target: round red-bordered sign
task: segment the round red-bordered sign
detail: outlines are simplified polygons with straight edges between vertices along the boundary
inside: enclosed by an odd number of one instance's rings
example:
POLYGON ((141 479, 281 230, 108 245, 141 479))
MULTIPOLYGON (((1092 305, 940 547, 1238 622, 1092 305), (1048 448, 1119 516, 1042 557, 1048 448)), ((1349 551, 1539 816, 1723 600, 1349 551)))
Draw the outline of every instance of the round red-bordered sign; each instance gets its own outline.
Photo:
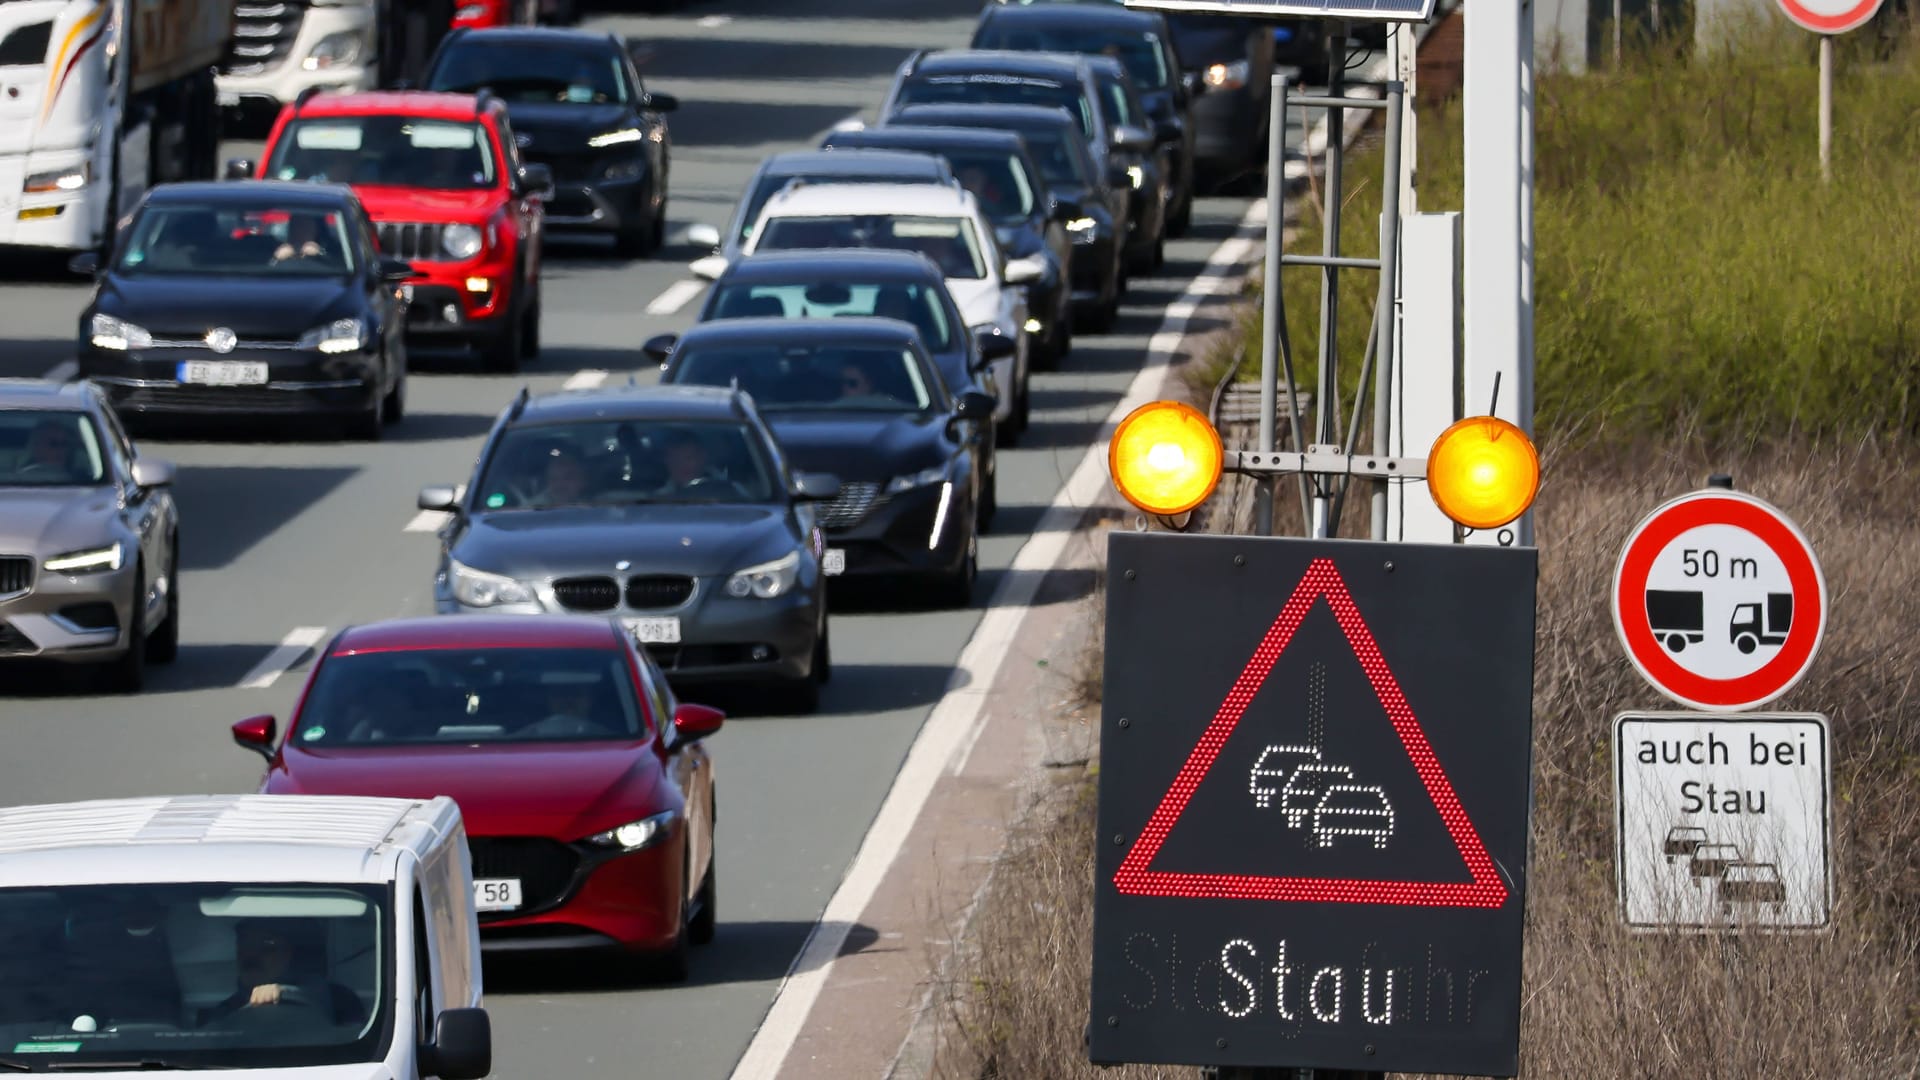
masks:
POLYGON ((1615 627, 1632 663, 1654 687, 1681 704, 1700 709, 1738 711, 1764 704, 1786 692, 1806 674, 1823 638, 1828 606, 1824 579, 1809 542, 1792 521, 1764 500, 1729 490, 1712 489, 1681 496, 1662 505, 1636 526, 1623 546, 1614 574, 1611 605, 1615 627))
POLYGON ((1817 34, 1832 35, 1847 33, 1864 25, 1876 15, 1885 0, 1778 0, 1780 8, 1790 19, 1803 28, 1817 34))

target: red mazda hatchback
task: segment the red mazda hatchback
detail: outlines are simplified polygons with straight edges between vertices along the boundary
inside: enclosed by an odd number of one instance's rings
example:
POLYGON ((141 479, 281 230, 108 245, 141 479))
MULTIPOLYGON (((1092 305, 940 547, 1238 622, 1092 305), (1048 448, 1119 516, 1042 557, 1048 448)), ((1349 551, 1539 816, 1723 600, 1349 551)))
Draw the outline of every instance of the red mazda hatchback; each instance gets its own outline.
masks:
POLYGON ((274 716, 256 716, 233 726, 235 741, 268 757, 262 792, 427 798, 445 794, 458 802, 468 831, 482 944, 488 951, 614 947, 654 958, 667 979, 686 977, 689 945, 711 941, 715 927, 713 765, 702 740, 720 729, 724 714, 705 706, 678 703, 661 672, 617 622, 584 616, 512 616, 417 617, 346 628, 329 643, 316 664, 278 747, 274 716))

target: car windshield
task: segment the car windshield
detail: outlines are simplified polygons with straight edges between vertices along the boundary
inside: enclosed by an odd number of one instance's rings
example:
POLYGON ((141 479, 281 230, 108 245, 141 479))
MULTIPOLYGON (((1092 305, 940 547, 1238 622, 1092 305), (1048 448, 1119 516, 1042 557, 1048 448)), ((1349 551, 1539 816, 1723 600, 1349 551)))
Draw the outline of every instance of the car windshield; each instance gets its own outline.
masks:
POLYGON ((871 184, 924 184, 936 181, 929 173, 896 174, 874 173, 850 174, 823 171, 815 173, 772 173, 762 176, 748 196, 741 218, 741 227, 738 239, 743 243, 750 238, 762 210, 775 193, 797 181, 809 184, 850 183, 871 184))
POLYGON ((755 250, 869 248, 916 251, 931 259, 948 279, 978 280, 986 277, 986 262, 969 220, 962 217, 854 214, 848 215, 776 217, 767 221, 763 235, 757 240, 755 250))
POLYGON ((1032 213, 1037 199, 1033 184, 1020 157, 1013 154, 950 149, 941 152, 948 159, 962 185, 978 199, 984 212, 997 224, 1025 221, 1032 213))
POLYGON ((1169 79, 1158 35, 1151 32, 1110 30, 1090 27, 1039 27, 1018 25, 1028 20, 990 20, 976 38, 972 47, 991 50, 1077 53, 1107 55, 1120 61, 1139 86, 1149 91, 1165 88, 1169 79))
POLYGON ((103 443, 92 420, 81 411, 0 410, 0 486, 24 487, 95 486, 105 483, 109 475, 103 443))
POLYGON ((289 741, 297 747, 314 749, 359 748, 390 745, 629 741, 645 737, 651 728, 639 702, 628 657, 617 649, 567 648, 462 648, 366 652, 330 657, 320 667, 289 741))
POLYGON ((1135 114, 1130 97, 1119 76, 1095 75, 1100 84, 1102 111, 1111 126, 1140 125, 1143 119, 1135 114))
POLYGON ((1027 141, 1029 149, 1047 184, 1085 188, 1090 182, 1088 172, 1068 130, 1063 127, 1023 129, 1020 133, 1027 141))
POLYGON ((764 447, 752 428, 737 421, 682 422, 645 420, 595 421, 532 424, 507 429, 490 457, 479 489, 480 505, 489 511, 654 503, 767 503, 780 497, 764 447))
POLYGON ((987 73, 939 75, 910 80, 903 85, 896 107, 918 104, 1018 104, 1065 108, 1080 124, 1083 137, 1090 139, 1095 136, 1095 123, 1086 97, 1076 86, 1064 86, 1053 80, 987 73))
POLYGON ((75 885, 0 888, 0 1064, 100 1069, 108 1062, 153 1062, 163 1068, 279 1070, 294 1067, 380 1061, 391 1039, 393 948, 383 911, 390 901, 388 889, 369 885, 216 883, 75 885), (269 994, 272 1003, 249 1004, 269 994))
POLYGON ((737 382, 763 411, 925 412, 934 406, 933 392, 914 352, 894 347, 850 346, 824 342, 816 345, 697 346, 675 358, 675 383, 722 386, 737 382))
POLYGON ((717 287, 709 317, 717 319, 751 317, 815 318, 845 316, 878 316, 912 323, 919 331, 923 347, 934 353, 944 353, 956 347, 955 332, 941 298, 930 285, 909 281, 859 282, 836 276, 833 280, 772 283, 723 283, 717 287))
POLYGON ((577 48, 531 46, 523 42, 484 44, 484 35, 474 35, 450 51, 431 73, 427 90, 472 93, 485 88, 509 103, 540 104, 626 104, 629 99, 619 56, 611 52, 592 52, 577 48))
POLYGON ((493 187, 498 173, 492 146, 485 127, 473 122, 372 115, 293 120, 276 142, 265 172, 267 178, 445 190, 473 190, 493 187))
POLYGON ((333 210, 285 209, 182 204, 148 206, 136 219, 113 269, 123 275, 207 275, 265 277, 346 277, 355 271, 357 265, 344 214, 333 210))

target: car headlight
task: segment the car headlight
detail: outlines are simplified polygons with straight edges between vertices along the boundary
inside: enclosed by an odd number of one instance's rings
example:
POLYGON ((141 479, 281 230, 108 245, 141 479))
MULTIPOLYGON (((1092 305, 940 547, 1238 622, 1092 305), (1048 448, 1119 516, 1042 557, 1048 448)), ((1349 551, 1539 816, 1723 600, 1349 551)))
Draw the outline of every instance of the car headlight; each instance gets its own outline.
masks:
POLYGON ((652 845, 666 835, 677 817, 677 812, 669 810, 587 837, 587 843, 602 847, 618 849, 627 852, 636 851, 652 845))
POLYGON ((730 576, 726 586, 727 595, 739 598, 751 596, 767 599, 776 598, 791 590, 797 580, 800 553, 795 551, 776 560, 741 570, 730 576))
POLYGON ((624 128, 593 136, 588 141, 588 146, 595 149, 642 141, 646 135, 639 128, 624 128))
POLYGON ((353 64, 358 60, 361 54, 361 33, 356 30, 331 34, 321 39, 302 62, 304 69, 312 71, 353 64))
POLYGON ((42 568, 51 572, 73 574, 119 570, 123 563, 124 546, 117 541, 107 546, 71 552, 42 561, 42 568))
POLYGON ((1132 187, 1137 190, 1143 186, 1145 177, 1143 167, 1136 165, 1127 166, 1126 172, 1132 187))
POLYGON ((892 478, 887 485, 886 490, 889 494, 901 493, 917 488, 943 483, 947 477, 947 466, 942 464, 923 469, 917 472, 892 478))
POLYGON ((90 341, 96 347, 113 350, 144 349, 152 346, 153 340, 151 333, 143 328, 112 316, 103 314, 96 314, 91 318, 90 341))
POLYGON ((68 168, 46 171, 30 175, 24 180, 23 191, 29 194, 36 194, 80 190, 91 180, 90 163, 82 163, 68 168))
POLYGON ((1246 85, 1249 72, 1249 64, 1247 60, 1241 59, 1225 63, 1213 63, 1205 69, 1204 80, 1209 86, 1235 90, 1246 85))
POLYGON ((357 318, 343 318, 308 331, 299 339, 298 347, 302 349, 312 349, 331 354, 350 352, 363 348, 365 343, 365 324, 357 318))
POLYGON ((512 578, 476 570, 450 560, 449 566, 453 594, 460 603, 472 607, 486 607, 537 602, 537 598, 532 587, 512 578))
POLYGON ((445 227, 442 233, 442 247, 446 255, 453 259, 462 260, 470 258, 478 254, 483 247, 481 230, 475 226, 466 224, 453 224, 445 227))
POLYGON ((1091 217, 1079 217, 1068 222, 1066 226, 1067 231, 1074 233, 1085 233, 1090 234, 1097 226, 1096 220, 1091 217))

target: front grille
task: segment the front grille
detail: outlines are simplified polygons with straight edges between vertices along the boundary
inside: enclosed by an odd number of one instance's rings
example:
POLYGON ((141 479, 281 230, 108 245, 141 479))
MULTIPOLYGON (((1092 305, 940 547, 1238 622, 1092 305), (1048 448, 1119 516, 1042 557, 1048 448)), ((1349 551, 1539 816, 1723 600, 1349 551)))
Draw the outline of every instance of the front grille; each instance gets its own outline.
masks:
POLYGON ((30 588, 33 579, 34 561, 30 556, 0 556, 0 597, 25 592, 30 588))
POLYGON ((382 253, 393 258, 408 260, 443 260, 447 258, 442 246, 442 235, 445 225, 437 223, 381 222, 378 226, 378 241, 382 253))
POLYGON ((694 579, 682 576, 636 576, 628 580, 625 592, 626 606, 638 610, 663 609, 677 607, 690 599, 694 589, 694 579))
POLYGON ((39 650, 36 645, 20 631, 8 623, 0 622, 0 655, 23 655, 35 653, 39 650))
POLYGON ((521 882, 522 906, 518 911, 499 913, 497 917, 510 917, 550 907, 564 899, 573 880, 581 857, 573 848, 552 840, 528 837, 468 837, 474 879, 517 879, 521 882))
POLYGON ((620 591, 613 579, 606 577, 562 579, 554 583, 555 596, 561 605, 571 610, 594 612, 611 610, 619 604, 620 591))
POLYGON ((882 493, 878 484, 870 482, 843 483, 838 497, 823 505, 819 512, 819 521, 824 528, 833 529, 849 528, 858 524, 874 511, 884 505, 888 497, 882 493))
POLYGON ((298 36, 307 9, 307 0, 238 0, 234 5, 233 36, 227 57, 220 69, 222 73, 245 76, 259 74, 277 67, 286 60, 298 36))

